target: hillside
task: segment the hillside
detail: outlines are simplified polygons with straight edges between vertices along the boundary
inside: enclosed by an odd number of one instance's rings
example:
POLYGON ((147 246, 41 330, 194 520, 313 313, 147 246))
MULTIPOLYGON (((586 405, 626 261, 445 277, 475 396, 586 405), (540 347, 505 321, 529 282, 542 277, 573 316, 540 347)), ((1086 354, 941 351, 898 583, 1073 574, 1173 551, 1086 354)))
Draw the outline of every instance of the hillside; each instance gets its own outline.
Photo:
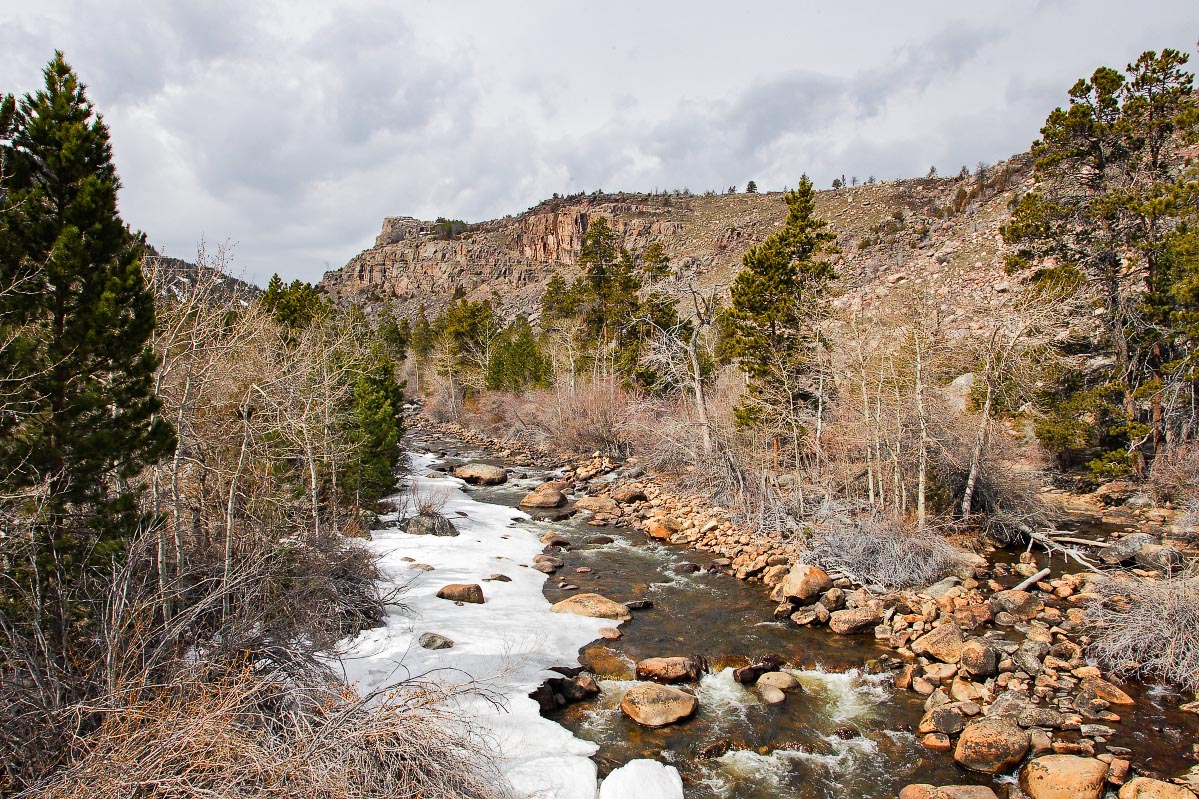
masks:
MULTIPOLYGON (((455 296, 496 301, 506 315, 537 313, 540 294, 552 274, 560 272, 569 279, 576 273, 579 247, 591 219, 606 216, 632 253, 658 241, 670 256, 675 269, 674 286, 727 284, 740 266, 743 253, 781 225, 786 210, 780 193, 688 194, 587 194, 545 201, 521 214, 472 225, 453 239, 441 238, 435 223, 407 217, 387 217, 374 246, 324 276, 321 285, 333 298, 371 305, 387 304, 400 314, 412 312, 421 304, 436 312, 455 296)), ((989 170, 980 187, 979 177, 906 179, 825 191, 818 193, 818 211, 836 234, 840 253, 835 259, 846 294, 837 301, 870 306, 872 300, 906 283, 932 282, 946 295, 950 316, 964 311, 953 308, 953 298, 964 293, 999 297, 1007 291, 999 226, 1006 220, 1009 203, 1028 178, 1028 156, 1018 156, 989 170)))

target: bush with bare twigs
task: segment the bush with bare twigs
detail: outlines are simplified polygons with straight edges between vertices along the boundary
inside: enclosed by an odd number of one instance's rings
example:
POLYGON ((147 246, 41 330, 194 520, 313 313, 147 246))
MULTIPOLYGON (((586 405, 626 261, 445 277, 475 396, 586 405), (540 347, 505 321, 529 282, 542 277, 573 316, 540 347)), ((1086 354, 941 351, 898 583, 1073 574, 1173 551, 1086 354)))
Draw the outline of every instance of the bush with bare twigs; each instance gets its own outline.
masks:
POLYGON ((802 561, 818 565, 827 570, 837 570, 866 585, 877 585, 889 590, 928 585, 954 572, 962 563, 963 553, 931 530, 922 532, 906 529, 887 515, 857 515, 842 520, 819 533, 801 556, 802 561))
POLYGON ((1093 638, 1088 651, 1107 669, 1117 674, 1163 680, 1191 691, 1199 691, 1199 577, 1193 569, 1187 575, 1158 580, 1152 580, 1123 575, 1118 579, 1109 578, 1095 581, 1092 586, 1103 598, 1087 606, 1086 624, 1093 638))
POLYGON ((106 708, 96 730, 82 740, 76 762, 28 792, 30 799, 74 799, 85 796, 134 796, 161 799, 225 798, 366 799, 403 796, 436 799, 502 799, 507 793, 492 760, 489 743, 458 714, 448 709, 446 692, 431 684, 415 685, 365 699, 343 684, 312 675, 282 679, 247 668, 216 670, 212 664, 195 664, 176 674, 169 685, 139 686, 132 703, 106 708))

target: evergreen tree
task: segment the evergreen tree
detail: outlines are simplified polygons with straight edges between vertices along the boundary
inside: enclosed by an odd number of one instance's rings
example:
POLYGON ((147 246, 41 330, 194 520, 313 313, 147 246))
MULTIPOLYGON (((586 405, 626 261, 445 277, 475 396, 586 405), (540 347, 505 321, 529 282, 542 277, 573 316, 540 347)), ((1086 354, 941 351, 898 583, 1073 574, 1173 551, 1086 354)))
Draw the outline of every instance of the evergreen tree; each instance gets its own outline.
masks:
POLYGON ((762 425, 790 432, 796 439, 803 429, 799 420, 817 394, 808 375, 811 352, 817 344, 817 335, 808 318, 834 273, 829 263, 819 257, 834 237, 824 221, 815 217, 815 197, 811 181, 804 175, 796 189, 785 193, 788 214, 783 228, 743 255, 743 267, 731 287, 732 307, 722 323, 732 335, 731 350, 750 380, 746 398, 735 414, 742 426, 762 425))
POLYGON ((302 330, 314 322, 328 318, 332 310, 332 306, 325 298, 318 287, 298 279, 285 286, 278 274, 274 274, 268 283, 268 287, 259 298, 264 308, 268 310, 278 323, 294 331, 302 330))
MULTIPOLYGON (((44 71, 44 89, 15 102, 6 98, 3 115, 10 129, 8 143, 0 143, 0 196, 0 284, 20 290, 4 293, 3 324, 17 340, 11 350, 20 356, 12 366, 23 373, 31 401, 28 413, 4 421, 2 462, 5 487, 18 490, 46 481, 55 514, 87 509, 83 527, 95 527, 98 542, 78 531, 73 541, 49 541, 61 557, 75 556, 76 563, 101 559, 118 549, 133 507, 133 491, 119 486, 172 449, 174 440, 169 426, 154 416, 160 405, 153 393, 154 358, 149 343, 154 327, 154 298, 143 278, 140 261, 145 239, 130 232, 116 212, 119 186, 106 127, 87 98, 85 88, 59 52, 44 71)), ((67 536, 65 528, 57 525, 55 534, 67 536)))
POLYGON ((539 388, 549 386, 553 374, 549 361, 542 352, 527 318, 521 315, 507 326, 487 365, 486 385, 489 389, 515 392, 525 390, 531 387, 539 388))
POLYGON ((1020 198, 1003 233, 1011 249, 1007 268, 1033 281, 1063 278, 1092 284, 1101 298, 1100 335, 1092 341, 1078 342, 1079 359, 1110 360, 1110 368, 1069 370, 1061 375, 1049 392, 1058 400, 1037 428, 1039 435, 1066 466, 1081 459, 1096 475, 1111 476, 1132 470, 1143 474, 1148 460, 1162 443, 1183 434, 1181 428, 1170 429, 1170 397, 1164 391, 1167 365, 1175 359, 1172 305, 1178 296, 1172 289, 1185 247, 1185 221, 1194 214, 1195 174, 1185 170, 1185 146, 1199 131, 1192 75, 1183 69, 1189 57, 1176 51, 1146 52, 1124 73, 1104 66, 1070 88, 1068 109, 1054 109, 1033 146, 1038 187, 1020 198), (1144 318, 1156 319, 1158 325, 1143 325, 1144 318))
POLYGON ((434 345, 435 335, 424 305, 420 305, 416 319, 412 325, 410 342, 413 353, 420 362, 426 361, 431 352, 434 345))
POLYGON ((754 180, 750 180, 747 184, 745 189, 746 193, 758 193, 758 188, 756 183, 754 180))
MULTIPOLYGON (((131 233, 117 213, 118 182, 107 128, 86 97, 86 90, 59 51, 44 71, 44 87, 36 93, 0 102, 0 160, 0 288, 0 338, 6 341, 4 366, 21 387, 18 405, 0 415, 0 484, 8 497, 42 493, 39 507, 17 509, 35 515, 28 532, 31 560, 8 564, 0 601, 37 596, 46 652, 65 674, 88 659, 79 653, 94 643, 89 632, 96 616, 87 602, 122 550, 138 521, 136 475, 174 449, 174 433, 157 414, 161 406, 152 389, 156 361, 150 343, 155 321, 154 296, 144 281, 139 258, 145 249, 144 237, 131 233)), ((22 607, 6 607, 8 618, 22 619, 22 607)))
POLYGON ((395 378, 395 363, 381 345, 371 348, 365 361, 360 365, 354 382, 348 426, 349 439, 354 445, 356 457, 345 465, 342 487, 348 499, 359 505, 369 505, 395 490, 396 481, 394 471, 400 455, 400 440, 403 434, 402 407, 404 399, 403 387, 395 378))
POLYGON ((663 280, 671 275, 670 265, 671 261, 660 242, 652 242, 642 254, 640 260, 641 270, 652 280, 663 280))

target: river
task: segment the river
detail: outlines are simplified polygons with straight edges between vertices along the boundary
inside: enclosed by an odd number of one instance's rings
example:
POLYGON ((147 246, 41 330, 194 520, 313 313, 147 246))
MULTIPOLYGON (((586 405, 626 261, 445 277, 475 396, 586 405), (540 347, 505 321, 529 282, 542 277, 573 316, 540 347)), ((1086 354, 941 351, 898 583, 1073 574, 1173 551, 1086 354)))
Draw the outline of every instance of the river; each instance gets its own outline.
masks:
MULTIPOLYGON (((893 689, 886 662, 893 652, 874 645, 871 635, 843 637, 774 620, 762 587, 710 570, 710 555, 656 542, 635 531, 588 526, 584 518, 551 514, 536 520, 515 508, 523 496, 548 476, 543 470, 511 468, 509 483, 494 487, 470 487, 443 473, 460 461, 487 458, 485 453, 414 439, 413 490, 445 497, 444 512, 462 531, 458 537, 411 536, 392 528, 374 532, 374 545, 396 582, 408 582, 404 608, 392 613, 385 627, 367 632, 355 643, 346 673, 366 688, 394 679, 398 661, 406 672, 470 676, 504 701, 502 708, 480 699, 467 706, 501 751, 504 771, 520 795, 591 799, 607 774, 630 762, 655 761, 678 769, 687 797, 753 799, 893 798, 909 782, 1002 785, 957 767, 947 754, 926 751, 910 731, 923 714, 923 697, 893 689), (621 714, 619 703, 640 658, 696 654, 706 656, 711 670, 696 687, 699 712, 685 723, 654 730, 642 728, 621 714), (581 661, 599 677, 600 695, 542 718, 528 694, 558 666, 576 666, 581 661), (619 640, 597 642, 599 629, 613 622, 549 613, 549 604, 580 592, 596 592, 620 602, 649 599, 653 607, 635 611, 619 640), (770 707, 732 679, 732 669, 768 654, 782 655, 803 687, 783 704, 770 707), (529 567, 547 531, 570 538, 563 568, 550 579, 529 567), (488 599, 484 605, 458 605, 433 597, 437 587, 453 582, 480 582, 488 599), (452 649, 429 651, 414 643, 422 632, 437 632, 456 641, 452 649), (413 570, 408 558, 434 567, 432 571, 413 570), (500 572, 512 582, 483 581, 500 572)), ((1178 701, 1166 691, 1132 689, 1139 695, 1136 717, 1121 725, 1120 743, 1148 754, 1174 773, 1187 766, 1181 749, 1194 721, 1171 709, 1178 701)), ((653 792, 643 780, 643 790, 629 795, 651 799, 653 792)))

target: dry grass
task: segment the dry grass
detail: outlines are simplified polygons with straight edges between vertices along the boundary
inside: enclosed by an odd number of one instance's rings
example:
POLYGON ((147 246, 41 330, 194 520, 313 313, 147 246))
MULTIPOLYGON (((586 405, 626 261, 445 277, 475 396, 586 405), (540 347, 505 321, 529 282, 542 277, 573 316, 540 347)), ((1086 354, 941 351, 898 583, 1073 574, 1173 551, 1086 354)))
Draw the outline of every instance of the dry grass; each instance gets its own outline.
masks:
POLYGON ((818 565, 827 570, 837 570, 865 585, 877 585, 889 590, 929 585, 951 574, 961 562, 962 553, 933 531, 919 532, 906 529, 886 516, 855 515, 852 519, 846 518, 818 535, 808 549, 800 555, 802 561, 818 565))
POLYGON ((346 685, 331 681, 285 681, 244 669, 217 676, 194 666, 166 686, 145 693, 139 701, 105 712, 99 728, 81 741, 81 752, 74 764, 27 794, 34 799, 72 799, 131 796, 164 799, 268 799, 356 799, 406 797, 492 799, 506 796, 502 777, 495 771, 487 742, 460 717, 445 709, 445 696, 431 686, 417 686, 365 701, 346 685))
POLYGON ((1192 691, 1199 691, 1199 578, 1193 571, 1184 576, 1153 580, 1123 576, 1119 579, 1106 579, 1092 584, 1103 599, 1087 606, 1087 626, 1093 638, 1089 651, 1105 668, 1117 674, 1162 680, 1192 691))

